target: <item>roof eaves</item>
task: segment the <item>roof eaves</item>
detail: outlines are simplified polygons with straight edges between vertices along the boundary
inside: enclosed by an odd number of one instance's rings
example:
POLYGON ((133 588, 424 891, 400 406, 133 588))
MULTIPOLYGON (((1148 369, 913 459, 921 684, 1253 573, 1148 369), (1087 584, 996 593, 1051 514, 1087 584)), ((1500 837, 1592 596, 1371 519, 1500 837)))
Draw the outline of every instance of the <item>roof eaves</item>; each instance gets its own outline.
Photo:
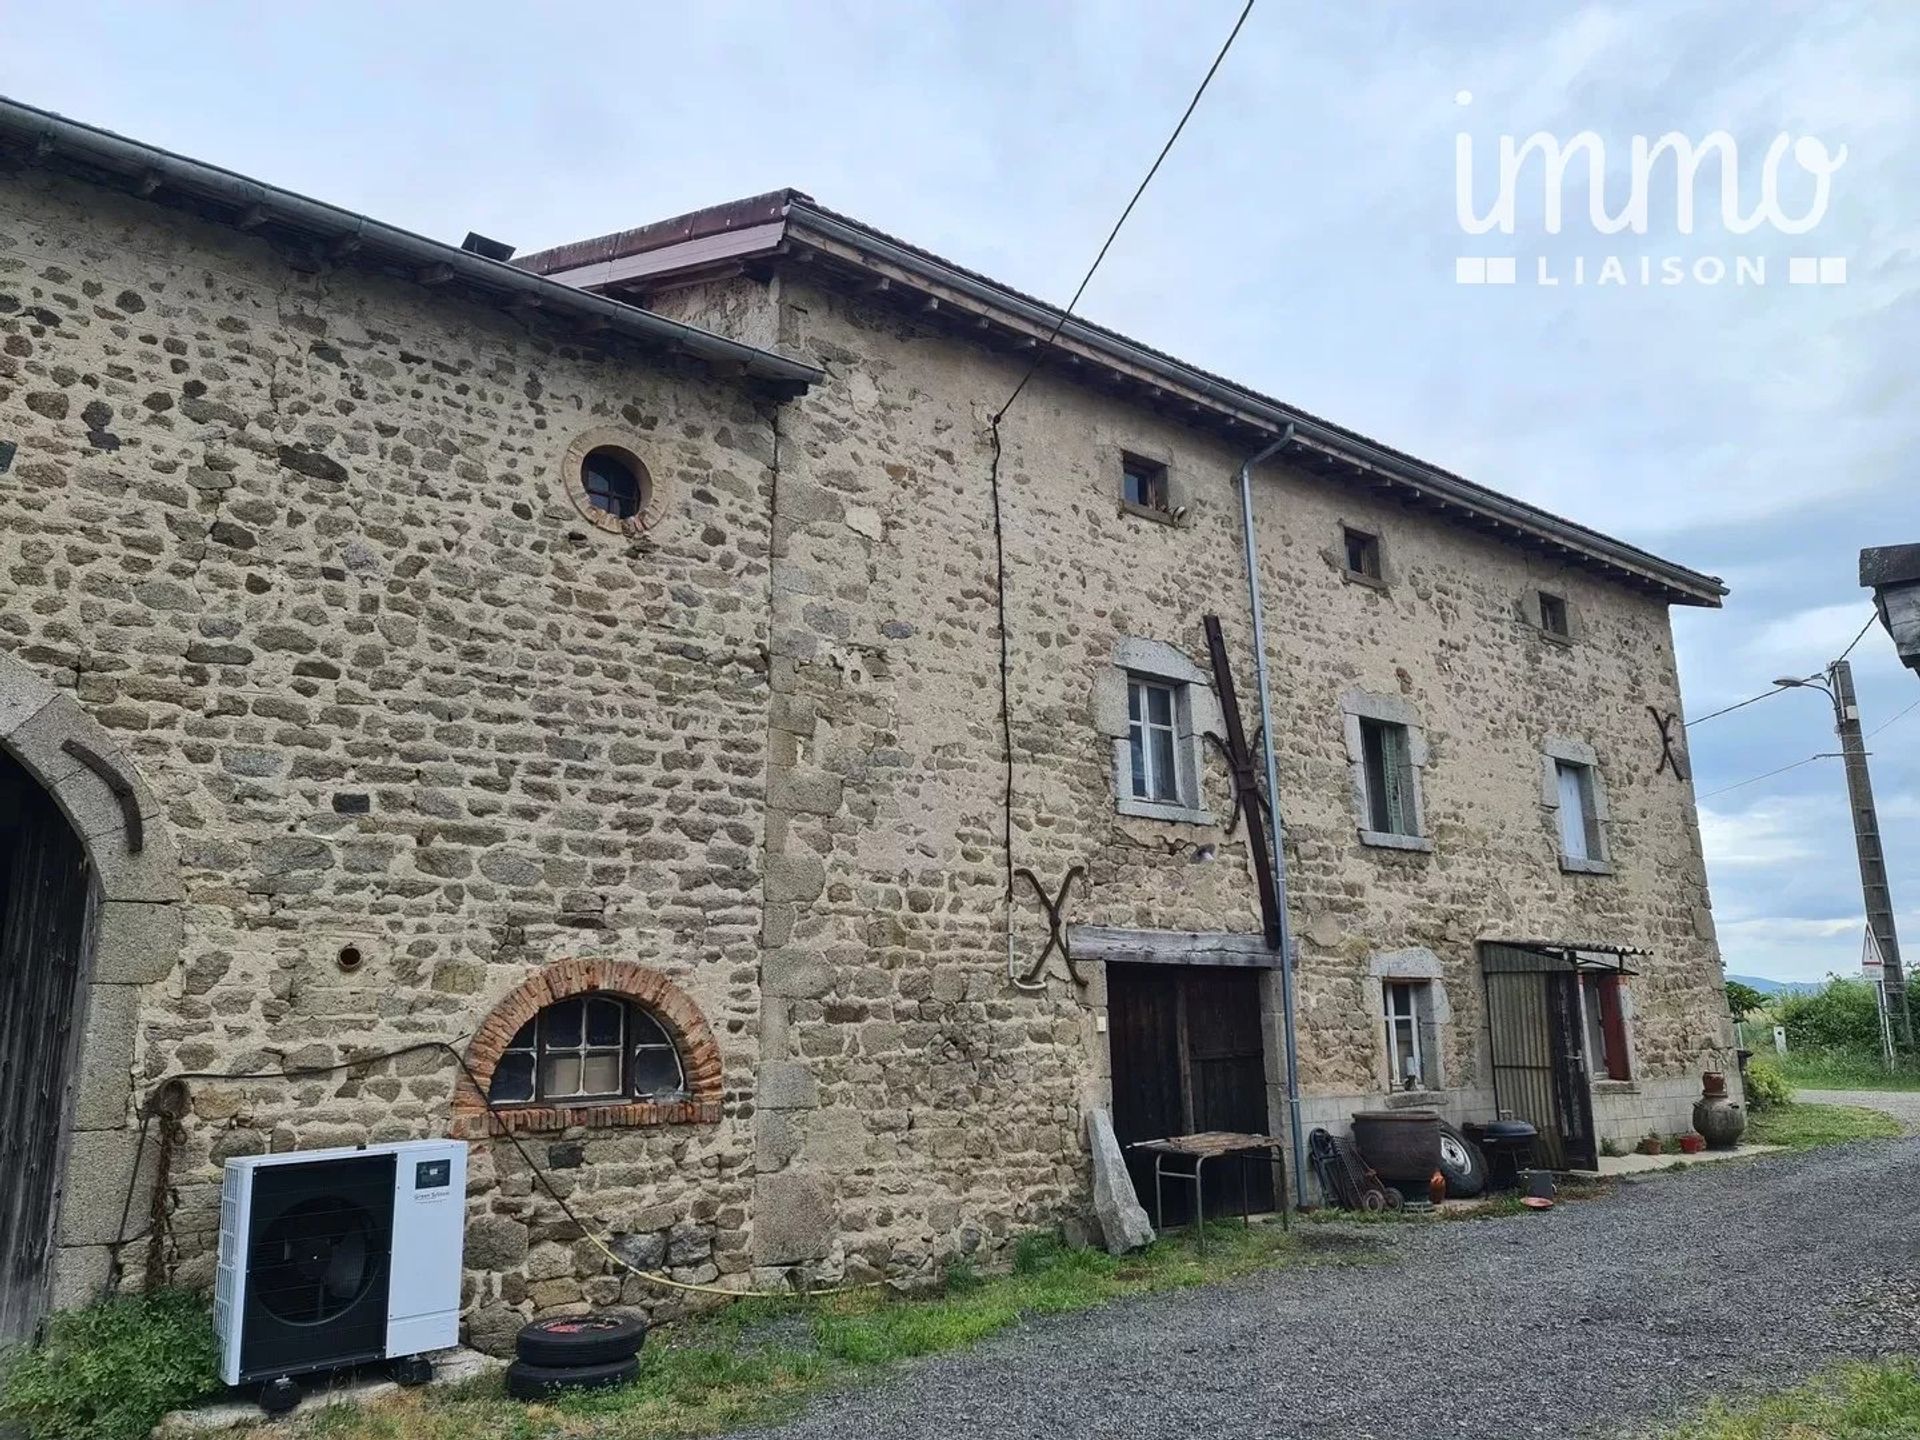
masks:
POLYGON ((616 333, 655 349, 692 356, 724 375, 744 375, 786 394, 799 394, 825 376, 820 369, 653 313, 274 186, 0 96, 0 145, 23 152, 29 160, 127 180, 143 199, 163 190, 232 208, 227 221, 247 231, 271 225, 315 237, 336 257, 354 254, 398 265, 421 284, 441 285, 455 280, 513 305, 581 323, 585 329, 616 333))
MULTIPOLYGON (((1508 529, 1558 553, 1574 556, 1660 590, 1675 602, 1716 607, 1728 592, 1724 582, 1452 473, 1090 323, 1071 318, 1059 329, 1056 342, 1123 364, 1261 432, 1277 436, 1292 424, 1296 443, 1381 477, 1381 481, 1441 510, 1458 508, 1497 533, 1508 529)), ((869 268, 889 266, 937 285, 1015 321, 1041 339, 1053 333, 1061 318, 1057 308, 823 207, 796 193, 788 206, 787 239, 869 268)))

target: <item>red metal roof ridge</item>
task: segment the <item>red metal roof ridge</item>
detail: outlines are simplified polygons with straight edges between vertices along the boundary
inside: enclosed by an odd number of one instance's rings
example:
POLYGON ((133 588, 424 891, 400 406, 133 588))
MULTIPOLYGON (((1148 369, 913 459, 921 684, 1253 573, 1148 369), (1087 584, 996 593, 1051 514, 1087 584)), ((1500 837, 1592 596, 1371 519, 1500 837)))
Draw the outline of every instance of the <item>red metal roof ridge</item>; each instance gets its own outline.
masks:
POLYGON ((516 257, 512 264, 535 273, 550 274, 615 260, 695 239, 783 219, 792 201, 813 202, 804 193, 790 187, 719 204, 622 231, 569 243, 516 257))

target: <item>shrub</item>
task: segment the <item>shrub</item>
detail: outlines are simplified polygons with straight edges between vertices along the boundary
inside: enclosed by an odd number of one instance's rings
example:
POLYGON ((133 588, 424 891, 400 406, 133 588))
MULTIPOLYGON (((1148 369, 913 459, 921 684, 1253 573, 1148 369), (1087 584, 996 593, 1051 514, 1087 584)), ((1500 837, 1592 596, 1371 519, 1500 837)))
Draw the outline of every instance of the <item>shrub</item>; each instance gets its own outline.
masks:
POLYGON ((1863 981, 1834 978, 1816 993, 1791 995, 1782 1000, 1777 1009, 1778 1022, 1785 1028, 1791 1050, 1829 1050, 1877 1054, 1882 1046, 1878 1003, 1873 987, 1863 981))
POLYGON ((1745 1074, 1745 1092, 1748 1110, 1758 1112, 1776 1108, 1791 1103, 1794 1091, 1776 1060, 1764 1056, 1756 1056, 1749 1060, 1745 1074))
POLYGON ((1766 1007, 1769 997, 1752 986, 1740 981, 1729 979, 1725 982, 1725 991, 1731 1013, 1737 1018, 1766 1007))
POLYGON ((10 1355, 0 1378, 0 1417, 22 1426, 36 1440, 143 1440, 165 1413, 213 1394, 220 1388, 217 1343, 205 1299, 185 1291, 162 1291, 148 1296, 124 1297, 52 1316, 39 1346, 10 1355))

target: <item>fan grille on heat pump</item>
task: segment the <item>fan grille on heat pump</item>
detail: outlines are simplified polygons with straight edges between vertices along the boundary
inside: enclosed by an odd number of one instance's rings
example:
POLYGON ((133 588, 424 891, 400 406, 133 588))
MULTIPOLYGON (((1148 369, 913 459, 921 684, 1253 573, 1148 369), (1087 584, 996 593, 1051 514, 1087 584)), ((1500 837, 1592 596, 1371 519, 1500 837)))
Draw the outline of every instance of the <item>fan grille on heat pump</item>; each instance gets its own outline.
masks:
POLYGON ((350 1364, 382 1356, 386 1339, 394 1221, 395 1156, 371 1152, 314 1162, 259 1167, 253 1174, 239 1368, 244 1380, 350 1364))
POLYGON ((365 1206, 341 1196, 320 1196, 295 1204, 263 1229, 251 1248, 251 1282, 261 1306, 274 1317, 289 1324, 321 1324, 337 1318, 365 1295, 376 1278, 375 1223, 365 1206))

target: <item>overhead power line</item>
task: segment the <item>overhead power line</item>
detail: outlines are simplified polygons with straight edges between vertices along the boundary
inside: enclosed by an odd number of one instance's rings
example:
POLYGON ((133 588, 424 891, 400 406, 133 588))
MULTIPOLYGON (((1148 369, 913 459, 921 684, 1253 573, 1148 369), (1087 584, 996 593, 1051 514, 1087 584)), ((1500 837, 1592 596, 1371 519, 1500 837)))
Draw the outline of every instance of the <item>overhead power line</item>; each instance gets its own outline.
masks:
POLYGON ((1859 631, 1838 658, 1845 661, 1871 628, 1878 617, 1877 611, 1870 611, 1867 619, 1859 631))
MULTIPOLYGON (((1689 721, 1684 728, 1689 729, 1781 693, 1788 687, 1776 685, 1749 698, 1689 721)), ((1877 611, 1870 611, 1865 622, 1837 659, 1846 660, 1877 619, 1877 611)))
MULTIPOLYGON (((1005 890, 1010 904, 1014 891, 1014 867, 1012 842, 1015 766, 1011 732, 1010 678, 1010 638, 1007 617, 1006 575, 1003 510, 999 475, 1002 452, 1000 425, 1057 340, 1127 220, 1173 148, 1251 14, 1255 0, 1248 0, 1169 136, 1131 196, 1072 295, 1005 402, 991 418, 991 457, 989 481, 994 539, 996 603, 999 634, 999 707, 1004 757, 1004 781, 1002 838, 1005 890)), ((1011 916, 1007 941, 1011 947, 1011 916)))
POLYGON ((995 424, 1007 414, 1064 328, 1118 235, 1175 144, 1221 66, 1254 7, 1255 0, 1247 0, 1228 36, 1198 86, 1176 125, 1110 231, 1065 308, 1060 314, 1046 340, 1038 350, 1024 375, 993 419, 995 424))
MULTIPOLYGON (((1835 752, 1823 752, 1757 776, 1719 788, 1696 797, 1701 801, 1778 776, 1824 758, 1842 758, 1835 752)), ((1920 709, 1920 701, 1916 701, 1868 734, 1866 738, 1871 740, 1920 709)))

